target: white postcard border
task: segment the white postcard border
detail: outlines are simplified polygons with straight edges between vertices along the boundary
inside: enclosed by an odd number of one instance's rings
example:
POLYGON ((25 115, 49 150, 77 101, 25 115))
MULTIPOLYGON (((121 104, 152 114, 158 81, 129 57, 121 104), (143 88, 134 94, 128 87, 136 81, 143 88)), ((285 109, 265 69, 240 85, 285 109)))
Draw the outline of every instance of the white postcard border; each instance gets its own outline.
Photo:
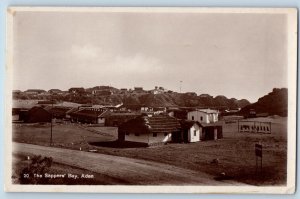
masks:
POLYGON ((236 194, 247 193, 290 194, 295 193, 296 162, 296 122, 297 70, 297 9, 293 8, 220 8, 170 7, 9 7, 7 11, 6 63, 5 98, 5 164, 5 191, 10 192, 91 192, 114 193, 232 193, 236 194), (163 12, 178 13, 182 12, 197 13, 252 13, 275 14, 286 14, 288 23, 288 39, 287 43, 288 57, 288 128, 287 186, 195 186, 143 186, 93 185, 20 185, 12 184, 11 176, 12 172, 12 123, 11 125, 12 117, 11 113, 12 103, 12 96, 11 92, 12 88, 13 44, 13 16, 17 11, 40 12, 130 12, 163 12))

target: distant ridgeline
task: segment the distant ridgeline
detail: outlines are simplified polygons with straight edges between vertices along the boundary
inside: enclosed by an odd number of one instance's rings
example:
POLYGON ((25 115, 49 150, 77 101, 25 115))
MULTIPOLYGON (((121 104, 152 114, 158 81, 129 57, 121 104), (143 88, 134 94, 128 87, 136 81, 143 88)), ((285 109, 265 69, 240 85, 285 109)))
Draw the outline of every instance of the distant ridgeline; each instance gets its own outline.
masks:
POLYGON ((155 95, 151 94, 141 95, 133 95, 123 96, 124 101, 122 102, 125 104, 140 104, 148 106, 157 107, 170 107, 174 106, 185 107, 196 107, 209 108, 213 108, 221 110, 242 108, 251 103, 247 100, 243 99, 239 100, 233 98, 229 99, 224 96, 218 96, 214 97, 206 94, 197 96, 198 95, 192 95, 188 93, 165 93, 163 94, 159 94, 155 95))
POLYGON ((269 114, 267 115, 272 115, 287 116, 288 110, 288 90, 287 88, 283 88, 279 89, 280 88, 274 88, 273 91, 266 95, 258 99, 258 101, 252 104, 248 105, 241 109, 240 113, 242 114, 246 114, 250 112, 250 110, 255 110, 256 114, 267 113, 269 114))
POLYGON ((152 90, 146 91, 141 87, 137 87, 133 89, 118 89, 108 86, 99 86, 87 89, 81 88, 71 88, 67 91, 62 91, 58 89, 52 89, 48 91, 43 91, 36 89, 31 89, 23 92, 21 91, 13 91, 13 99, 28 99, 45 100, 66 101, 84 104, 91 104, 114 105, 122 103, 126 106, 127 105, 159 107, 171 107, 175 106, 186 107, 191 107, 214 108, 221 110, 232 109, 240 109, 250 104, 248 100, 244 99, 238 100, 234 98, 229 99, 224 96, 218 96, 214 97, 207 94, 198 95, 193 92, 179 93, 164 89, 163 87, 156 87, 152 90))

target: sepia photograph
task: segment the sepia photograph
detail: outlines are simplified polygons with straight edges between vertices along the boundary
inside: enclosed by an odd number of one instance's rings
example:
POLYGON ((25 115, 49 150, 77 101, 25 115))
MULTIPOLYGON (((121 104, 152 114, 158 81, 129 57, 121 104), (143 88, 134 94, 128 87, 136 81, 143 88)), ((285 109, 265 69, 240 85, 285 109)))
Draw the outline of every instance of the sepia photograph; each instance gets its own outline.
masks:
POLYGON ((292 194, 295 190, 296 166, 297 42, 297 8, 233 8, 99 7, 8 7, 7 12, 7 55, 5 95, 5 146, 6 169, 5 190, 11 192, 89 192, 132 193, 268 193, 292 194))

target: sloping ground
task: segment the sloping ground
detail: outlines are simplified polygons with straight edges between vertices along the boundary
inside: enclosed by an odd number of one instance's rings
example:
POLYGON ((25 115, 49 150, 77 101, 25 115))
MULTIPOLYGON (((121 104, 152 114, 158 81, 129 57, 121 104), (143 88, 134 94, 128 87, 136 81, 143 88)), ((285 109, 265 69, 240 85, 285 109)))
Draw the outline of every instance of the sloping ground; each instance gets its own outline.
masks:
POLYGON ((12 180, 13 184, 40 184, 45 185, 43 184, 52 185, 112 185, 116 184, 125 185, 129 182, 117 179, 104 175, 98 173, 92 172, 88 170, 75 167, 71 167, 71 166, 58 163, 52 163, 51 168, 47 169, 47 173, 54 174, 72 174, 72 177, 58 178, 34 178, 33 179, 31 175, 25 182, 22 178, 23 169, 27 168, 29 162, 27 156, 21 155, 13 155, 12 160, 13 164, 12 175, 12 180), (81 178, 82 174, 90 176, 94 176, 90 178, 81 178), (76 174, 77 178, 74 178, 76 174))
POLYGON ((241 108, 251 103, 247 100, 243 99, 239 100, 233 98, 229 99, 224 96, 219 96, 213 97, 208 95, 204 97, 199 96, 195 96, 183 93, 184 94, 178 93, 166 93, 162 94, 141 94, 125 95, 123 99, 124 104, 136 104, 149 106, 156 107, 174 106, 195 107, 209 107, 228 108, 233 109, 237 108, 241 108))
MULTIPOLYGON (((200 107, 207 108, 205 107, 218 108, 229 108, 231 109, 242 108, 245 106, 250 104, 248 100, 243 99, 239 100, 233 98, 229 99, 224 96, 218 96, 214 97, 209 95, 205 95, 197 96, 184 93, 164 93, 155 95, 150 93, 130 93, 128 94, 115 94, 103 96, 83 95, 85 94, 79 95, 69 94, 65 96, 55 96, 55 100, 59 101, 63 101, 74 102, 84 104, 93 104, 112 105, 116 105, 122 103, 125 105, 143 105, 155 107, 183 106, 186 107, 200 107)), ((30 98, 30 96, 27 97, 30 98)))
POLYGON ((141 103, 146 105, 149 106, 157 107, 162 106, 178 106, 176 105, 180 104, 180 100, 175 101, 174 94, 173 96, 170 94, 158 94, 156 95, 152 94, 148 94, 140 97, 140 101, 141 103))
MULTIPOLYGON (((76 147, 77 149, 81 148, 87 150, 91 148, 88 144, 89 141, 97 140, 106 141, 114 140, 116 138, 111 136, 106 135, 112 131, 116 131, 112 129, 114 128, 109 128, 103 127, 101 131, 96 129, 97 132, 93 131, 92 126, 83 126, 72 123, 68 124, 57 124, 53 125, 52 130, 53 138, 53 142, 56 147, 65 147, 69 148, 72 147, 76 147)), ((34 124, 30 125, 26 124, 14 124, 13 127, 13 142, 22 142, 47 146, 49 145, 51 129, 49 124, 34 124)))
MULTIPOLYGON (((119 145, 111 146, 117 137, 117 129, 114 127, 89 127, 101 132, 108 133, 116 137, 104 136, 100 133, 95 133, 81 128, 76 125, 68 124, 54 126, 53 131, 53 140, 55 147, 67 148, 70 149, 88 151, 91 149, 96 149, 97 153, 111 155, 115 157, 119 156, 157 162, 178 167, 206 173, 213 176, 217 176, 223 172, 237 181, 253 185, 265 186, 286 184, 287 158, 287 118, 283 118, 276 116, 272 121, 272 134, 244 133, 238 133, 238 123, 224 123, 223 133, 224 138, 220 140, 214 141, 199 142, 186 144, 176 144, 174 143, 156 147, 142 147, 132 146, 120 147, 119 145), (255 159, 254 146, 256 142, 261 142, 264 148, 263 175, 256 175, 255 168, 255 159), (219 159, 219 164, 212 164, 213 159, 219 159), (97 145, 90 145, 91 141, 97 143, 97 145)), ((19 142, 45 146, 49 146, 50 130, 50 126, 45 126, 40 124, 32 125, 25 125, 17 124, 13 126, 13 138, 14 142, 19 142)), ((268 121, 269 123, 273 117, 268 118, 252 118, 248 120, 268 121)))
POLYGON ((80 125, 77 125, 78 127, 94 133, 99 134, 103 136, 111 137, 113 138, 117 136, 115 135, 113 135, 102 131, 97 129, 97 127, 92 128, 94 127, 92 127, 80 125))
POLYGON ((249 113, 250 109, 254 109, 257 113, 269 113, 269 115, 274 115, 287 116, 288 108, 288 89, 284 88, 279 89, 274 87, 273 91, 266 95, 260 98, 259 99, 256 103, 249 105, 243 108, 241 111, 242 114, 246 114, 249 113))
POLYGON ((204 185, 242 185, 235 182, 229 181, 224 182, 213 180, 213 177, 207 174, 194 171, 156 162, 137 159, 122 157, 101 154, 65 149, 18 143, 13 143, 13 147, 14 153, 24 155, 34 155, 51 156, 55 162, 88 170, 118 179, 126 180, 130 184, 142 185, 143 184, 149 185, 162 184, 182 185, 186 184, 193 185, 191 184, 204 185))

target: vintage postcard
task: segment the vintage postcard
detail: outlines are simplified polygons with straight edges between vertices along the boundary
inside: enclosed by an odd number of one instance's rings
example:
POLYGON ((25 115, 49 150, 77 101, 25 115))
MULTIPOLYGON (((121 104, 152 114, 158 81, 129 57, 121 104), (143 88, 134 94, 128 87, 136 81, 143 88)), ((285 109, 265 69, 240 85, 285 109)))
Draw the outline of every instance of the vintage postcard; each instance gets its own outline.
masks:
POLYGON ((296 93, 297 57, 297 10, 293 8, 222 8, 80 7, 8 7, 7 12, 7 49, 5 119, 6 171, 5 190, 11 192, 83 192, 138 193, 253 193, 290 194, 295 192, 296 146, 296 93))

